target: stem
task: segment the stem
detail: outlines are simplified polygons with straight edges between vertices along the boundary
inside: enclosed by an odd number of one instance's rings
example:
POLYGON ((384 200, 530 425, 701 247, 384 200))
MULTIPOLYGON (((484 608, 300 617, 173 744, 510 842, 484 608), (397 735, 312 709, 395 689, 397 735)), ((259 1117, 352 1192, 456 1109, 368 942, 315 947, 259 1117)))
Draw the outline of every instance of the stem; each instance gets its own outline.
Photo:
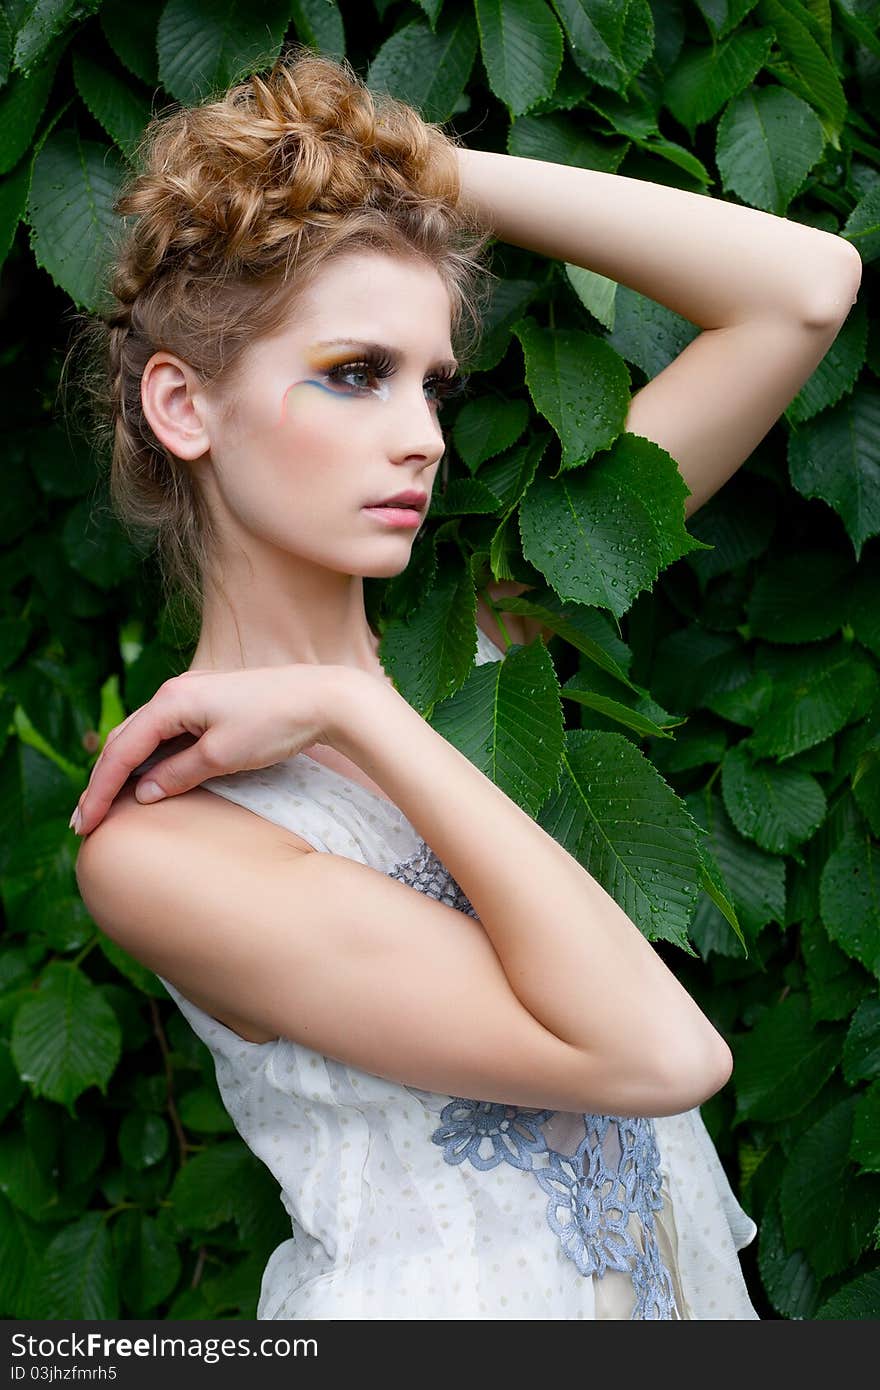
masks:
POLYGON ((493 602, 488 593, 484 593, 485 600, 495 617, 506 643, 505 654, 512 644, 512 641, 504 623, 502 613, 493 602))
POLYGON ((99 937, 96 932, 84 945, 70 963, 74 966, 78 966, 81 962, 99 942, 99 937))
POLYGON ((179 1117, 174 1099, 173 1072, 170 1060, 170 1053, 155 998, 150 997, 149 1004, 153 1026, 162 1053, 166 1080, 167 1108, 178 1142, 181 1166, 187 1161, 187 1152, 193 1148, 188 1142, 179 1117))

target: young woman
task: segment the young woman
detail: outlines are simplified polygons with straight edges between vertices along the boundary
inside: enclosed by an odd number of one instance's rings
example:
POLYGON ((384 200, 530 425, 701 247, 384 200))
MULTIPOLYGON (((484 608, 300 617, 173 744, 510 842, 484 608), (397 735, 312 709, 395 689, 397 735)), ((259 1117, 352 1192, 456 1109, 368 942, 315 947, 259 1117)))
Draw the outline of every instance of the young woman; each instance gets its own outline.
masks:
MULTIPOLYGON (((626 178, 465 149, 406 105, 370 93, 347 65, 298 49, 216 101, 155 118, 146 134, 143 165, 118 207, 136 218, 118 247, 113 310, 97 326, 108 371, 97 383, 113 433, 111 489, 120 517, 155 530, 165 575, 199 601, 201 624, 192 664, 110 734, 79 805, 79 890, 98 925, 157 974, 215 1058, 218 1087, 241 1136, 278 1179, 293 1231, 267 1262, 258 1318, 756 1318, 736 1256, 757 1230, 735 1199, 698 1110, 731 1076, 730 1049, 639 930, 590 874, 404 701, 383 669, 364 605, 363 577, 401 574, 430 501, 445 447, 439 405, 457 386, 456 338, 484 267, 478 256, 491 234, 611 276, 675 308, 707 330, 634 398, 627 427, 664 445, 685 471, 692 509, 718 488, 755 446, 833 342, 858 286, 858 258, 836 237, 749 209, 626 178)), ((477 662, 504 659, 488 590, 478 605, 477 662)), ((505 631, 520 643, 538 638, 541 629, 509 615, 505 631)))

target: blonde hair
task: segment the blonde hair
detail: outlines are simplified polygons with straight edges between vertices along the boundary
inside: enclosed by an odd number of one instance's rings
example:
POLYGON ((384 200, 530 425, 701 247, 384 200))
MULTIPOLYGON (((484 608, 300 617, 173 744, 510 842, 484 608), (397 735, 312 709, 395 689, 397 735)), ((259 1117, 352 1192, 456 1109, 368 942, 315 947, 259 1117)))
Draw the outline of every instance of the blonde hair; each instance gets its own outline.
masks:
POLYGON ((404 102, 367 88, 348 63, 294 43, 264 72, 232 86, 220 97, 191 107, 174 105, 150 119, 113 208, 125 220, 113 246, 103 305, 93 314, 80 315, 72 352, 83 351, 79 398, 97 454, 109 457, 109 501, 134 543, 155 543, 165 599, 180 598, 198 617, 216 538, 207 508, 191 471, 156 438, 142 410, 140 387, 144 366, 159 348, 175 353, 191 366, 203 382, 227 385, 253 339, 280 328, 317 271, 342 252, 374 250, 423 259, 435 268, 449 292, 454 349, 464 367, 480 331, 482 287, 495 277, 480 257, 492 234, 461 202, 455 139, 404 102))

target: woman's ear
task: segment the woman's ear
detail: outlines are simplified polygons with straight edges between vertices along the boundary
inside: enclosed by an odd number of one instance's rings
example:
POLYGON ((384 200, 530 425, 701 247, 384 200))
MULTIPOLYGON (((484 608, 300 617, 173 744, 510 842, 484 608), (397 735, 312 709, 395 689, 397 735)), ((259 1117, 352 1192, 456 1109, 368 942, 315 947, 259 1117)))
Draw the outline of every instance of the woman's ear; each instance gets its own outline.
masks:
POLYGON ((183 460, 192 461, 202 457, 210 448, 206 402, 201 382, 192 367, 173 354, 161 351, 153 354, 145 366, 141 381, 141 401, 145 416, 156 438, 173 454, 183 460))

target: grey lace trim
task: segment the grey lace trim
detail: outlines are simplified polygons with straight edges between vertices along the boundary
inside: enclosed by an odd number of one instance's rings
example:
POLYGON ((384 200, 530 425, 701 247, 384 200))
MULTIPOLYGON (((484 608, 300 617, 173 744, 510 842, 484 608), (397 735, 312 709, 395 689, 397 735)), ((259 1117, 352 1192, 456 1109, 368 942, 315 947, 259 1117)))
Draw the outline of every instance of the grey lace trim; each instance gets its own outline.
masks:
MULTIPOLYGON (((549 1145, 541 1127, 556 1113, 454 1096, 440 1113, 442 1123, 431 1136, 432 1142, 442 1147, 445 1161, 453 1165, 467 1161, 482 1171, 504 1162, 532 1173, 548 1196, 546 1218, 563 1251, 583 1276, 603 1277, 608 1267, 630 1274, 636 1297, 631 1319, 668 1321, 679 1317, 672 1281, 657 1242, 653 1213, 662 1207, 660 1161, 653 1121, 645 1117, 620 1117, 583 1113, 584 1135, 572 1154, 562 1153, 549 1145), (616 1125, 621 1157, 613 1169, 606 1161, 603 1142, 611 1125, 616 1125), (645 1249, 640 1251, 627 1226, 633 1213, 640 1219, 645 1249)), ((415 854, 389 871, 389 876, 473 917, 477 915, 465 892, 425 842, 415 854)))

